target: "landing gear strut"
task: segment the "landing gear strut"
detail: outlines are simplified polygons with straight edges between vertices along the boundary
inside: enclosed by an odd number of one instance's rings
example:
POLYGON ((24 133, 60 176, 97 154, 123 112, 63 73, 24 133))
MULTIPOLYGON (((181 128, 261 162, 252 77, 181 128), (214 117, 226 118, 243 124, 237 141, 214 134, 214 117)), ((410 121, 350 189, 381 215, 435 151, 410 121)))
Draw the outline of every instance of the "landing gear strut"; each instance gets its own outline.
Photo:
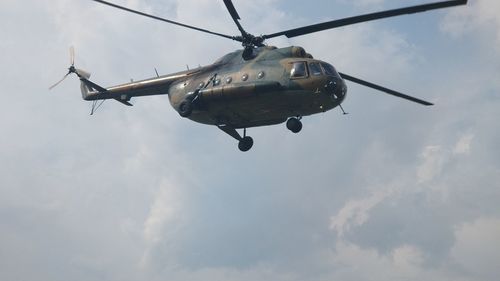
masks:
POLYGON ((293 117, 288 120, 286 124, 287 128, 294 133, 296 133, 300 132, 302 128, 302 124, 300 120, 300 117, 297 118, 293 117))
POLYGON ((236 129, 230 126, 226 125, 218 125, 219 130, 220 129, 234 138, 239 141, 238 146, 240 150, 240 151, 245 152, 251 149, 253 145, 253 140, 250 136, 246 136, 246 129, 244 129, 243 138, 236 130, 236 129))

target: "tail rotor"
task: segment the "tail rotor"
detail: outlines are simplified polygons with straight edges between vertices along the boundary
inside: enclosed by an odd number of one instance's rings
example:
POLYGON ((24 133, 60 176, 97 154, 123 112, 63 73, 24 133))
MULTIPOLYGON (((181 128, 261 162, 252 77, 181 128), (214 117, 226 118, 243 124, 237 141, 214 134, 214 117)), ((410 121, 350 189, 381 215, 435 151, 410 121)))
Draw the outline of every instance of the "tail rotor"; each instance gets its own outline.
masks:
POLYGON ((49 88, 49 90, 51 90, 57 86, 66 79, 69 75, 73 73, 77 74, 77 76, 80 76, 74 66, 75 55, 75 51, 73 46, 71 46, 69 51, 70 53, 70 66, 68 69, 68 70, 67 74, 64 75, 62 79, 61 79, 49 88))

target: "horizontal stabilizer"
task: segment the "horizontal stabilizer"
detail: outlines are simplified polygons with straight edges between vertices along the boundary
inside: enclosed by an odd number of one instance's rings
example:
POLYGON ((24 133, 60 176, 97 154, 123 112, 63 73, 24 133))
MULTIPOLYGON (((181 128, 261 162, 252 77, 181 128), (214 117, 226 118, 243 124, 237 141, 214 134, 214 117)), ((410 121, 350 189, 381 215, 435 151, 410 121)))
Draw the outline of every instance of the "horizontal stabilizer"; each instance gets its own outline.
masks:
POLYGON ((129 101, 123 100, 121 100, 117 98, 115 98, 115 100, 127 106, 133 106, 133 103, 132 105, 129 101))

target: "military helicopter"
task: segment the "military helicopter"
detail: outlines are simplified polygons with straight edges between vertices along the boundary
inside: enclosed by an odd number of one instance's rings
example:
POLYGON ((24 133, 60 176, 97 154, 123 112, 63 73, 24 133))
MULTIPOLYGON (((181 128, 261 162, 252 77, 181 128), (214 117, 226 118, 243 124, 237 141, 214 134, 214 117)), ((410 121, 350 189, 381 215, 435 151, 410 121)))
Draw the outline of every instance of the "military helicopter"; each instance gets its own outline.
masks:
POLYGON ((443 1, 360 15, 301 27, 265 35, 255 36, 247 32, 239 22, 240 17, 231 0, 222 0, 241 34, 234 36, 219 33, 145 13, 102 0, 90 0, 118 9, 172 24, 240 42, 244 48, 227 54, 210 65, 166 75, 158 76, 152 78, 105 88, 89 80, 90 74, 74 67, 74 50, 71 48, 71 65, 66 75, 50 89, 52 89, 72 73, 76 74, 81 82, 81 92, 84 100, 93 102, 91 114, 106 100, 112 99, 131 107, 130 98, 153 95, 168 95, 171 106, 183 117, 203 124, 214 125, 238 141, 238 148, 242 151, 249 151, 253 145, 253 139, 246 134, 246 128, 273 125, 286 122, 286 126, 292 133, 299 133, 302 128, 301 117, 328 111, 338 106, 345 115, 342 105, 347 93, 346 80, 401 98, 427 106, 431 103, 337 71, 331 64, 314 58, 301 47, 295 46, 280 48, 264 44, 265 40, 280 36, 291 38, 338 27, 386 18, 467 4, 467 0, 443 1), (236 130, 243 129, 243 136, 236 130))

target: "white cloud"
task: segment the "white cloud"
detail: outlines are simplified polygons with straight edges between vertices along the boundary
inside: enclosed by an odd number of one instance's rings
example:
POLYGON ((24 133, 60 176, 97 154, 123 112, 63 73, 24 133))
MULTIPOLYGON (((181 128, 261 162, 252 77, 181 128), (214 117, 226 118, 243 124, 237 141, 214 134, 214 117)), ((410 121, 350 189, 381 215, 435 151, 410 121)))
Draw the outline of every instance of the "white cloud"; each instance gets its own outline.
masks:
POLYGON ((412 274, 416 274, 420 271, 420 267, 423 265, 424 259, 423 254, 417 247, 409 245, 404 245, 393 250, 392 255, 392 259, 395 267, 412 274))
POLYGON ((498 278, 498 265, 500 261, 500 219, 492 218, 479 218, 471 222, 462 224, 457 227, 455 231, 455 244, 451 250, 451 257, 453 261, 457 263, 465 270, 467 274, 471 274, 475 276, 480 276, 482 280, 493 280, 498 278))
POLYGON ((495 47, 500 47, 500 16, 497 11, 500 10, 500 2, 495 0, 477 0, 473 1, 469 1, 468 5, 459 9, 455 9, 448 14, 442 24, 442 30, 456 36, 461 36, 475 32, 479 32, 485 35, 491 36, 491 33, 495 34, 497 46, 495 47))
POLYGON ((432 146, 427 146, 424 150, 421 155, 422 159, 422 164, 418 168, 417 172, 418 182, 421 183, 432 180, 437 176, 440 175, 443 167, 446 163, 448 159, 448 154, 447 156, 446 150, 444 150, 439 146, 434 145, 432 146))
MULTIPOLYGON (((395 201, 399 197, 412 195, 423 191, 421 187, 428 187, 430 193, 438 192, 441 195, 450 190, 436 183, 430 184, 429 182, 435 181, 442 177, 445 169, 453 163, 460 160, 460 157, 469 153, 472 140, 475 135, 469 134, 463 134, 455 144, 448 147, 441 145, 426 145, 420 155, 420 164, 415 167, 415 179, 405 173, 394 177, 391 183, 385 183, 386 186, 375 186, 369 188, 371 195, 357 199, 352 199, 345 203, 343 207, 331 219, 330 228, 338 233, 338 237, 342 238, 346 233, 353 228, 361 226, 370 219, 370 212, 379 205, 384 204, 384 201, 391 202, 395 201)), ((366 155, 371 156, 386 162, 393 161, 384 148, 379 145, 374 145, 376 153, 372 156, 373 149, 367 149, 366 155)), ((379 169, 370 167, 373 163, 363 161, 363 169, 367 169, 364 176, 371 180, 377 180, 377 173, 379 169)))
MULTIPOLYGON (((420 280, 434 276, 439 276, 440 273, 431 269, 427 269, 422 265, 423 260, 421 251, 417 247, 410 245, 403 245, 395 249, 388 255, 382 255, 371 249, 363 249, 352 243, 343 241, 337 243, 331 259, 333 263, 338 266, 343 265, 349 265, 348 267, 342 266, 342 269, 334 272, 332 278, 338 280, 420 280)), ((441 276, 442 280, 453 280, 450 278, 442 278, 446 276, 441 276)))
POLYGON ((356 2, 350 1, 342 0, 342 2, 349 3, 356 6, 363 7, 372 7, 374 6, 381 7, 383 3, 388 1, 384 0, 364 0, 354 1, 356 2))
POLYGON ((160 186, 157 194, 151 207, 148 215, 144 223, 144 237, 147 243, 155 244, 169 237, 165 231, 169 226, 169 224, 175 225, 172 223, 180 219, 181 214, 179 211, 181 208, 181 201, 179 193, 176 186, 169 182, 164 181, 160 186))
POLYGON ((379 204, 386 198, 390 196, 394 193, 394 189, 384 189, 386 190, 375 191, 369 196, 365 198, 352 200, 348 201, 336 215, 331 217, 330 228, 336 231, 339 237, 342 237, 346 231, 349 231, 352 227, 359 226, 366 222, 369 218, 369 214, 371 209, 375 207, 379 204))
POLYGON ((456 144, 453 150, 453 154, 457 155, 462 154, 469 154, 470 152, 472 140, 473 140, 474 136, 473 134, 465 134, 467 135, 462 136, 456 144))
POLYGON ((442 263, 430 265, 425 263, 424 258, 424 254, 421 249, 413 245, 406 244, 396 248, 387 255, 383 255, 372 249, 364 249, 352 243, 342 241, 336 243, 335 251, 331 252, 328 260, 333 268, 331 273, 328 277, 320 280, 395 280, 393 281, 402 280, 415 281, 419 280, 468 281, 485 281, 494 279, 485 279, 476 275, 470 275, 456 270, 454 266, 447 263, 442 263))
MULTIPOLYGON (((183 204, 182 198, 177 185, 167 180, 163 180, 157 192, 151 205, 149 213, 144 221, 143 235, 145 242, 146 248, 141 259, 140 264, 141 268, 145 269, 149 269, 156 264, 154 253, 159 247, 171 250, 178 231, 185 222, 185 208, 183 204)), ((172 259, 168 257, 164 258, 168 260, 172 259)))
POLYGON ((430 145, 424 148, 424 150, 421 154, 421 163, 417 170, 417 175, 418 183, 424 183, 433 180, 442 175, 443 169, 453 161, 457 161, 462 156, 470 154, 471 144, 475 135, 468 133, 461 136, 452 147, 444 147, 441 145, 430 145))

